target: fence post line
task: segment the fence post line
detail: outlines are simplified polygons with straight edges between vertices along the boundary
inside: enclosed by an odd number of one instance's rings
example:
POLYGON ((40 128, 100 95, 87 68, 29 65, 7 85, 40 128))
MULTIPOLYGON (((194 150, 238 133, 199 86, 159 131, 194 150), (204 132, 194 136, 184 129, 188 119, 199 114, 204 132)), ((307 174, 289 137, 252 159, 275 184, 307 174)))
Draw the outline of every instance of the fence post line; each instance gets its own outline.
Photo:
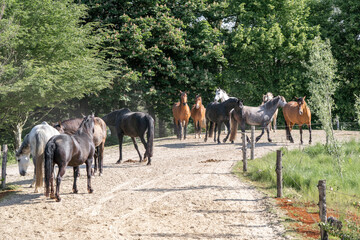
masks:
POLYGON ((4 189, 5 189, 6 183, 6 170, 7 160, 7 156, 8 148, 6 144, 4 146, 3 144, 2 159, 2 170, 1 181, 2 179, 1 188, 4 189))
POLYGON ((245 132, 242 132, 242 144, 243 160, 243 171, 246 172, 247 172, 247 160, 246 145, 246 136, 245 132))
POLYGON ((282 179, 282 151, 277 149, 276 171, 275 169, 277 176, 277 197, 280 198, 282 197, 283 182, 282 179))
MULTIPOLYGON (((318 206, 319 204, 319 209, 320 221, 324 223, 328 222, 327 221, 327 217, 326 198, 326 180, 319 180, 318 184, 319 196, 319 201, 318 206)), ((320 226, 320 228, 321 240, 328 240, 328 235, 326 231, 324 230, 322 226, 320 226)))
POLYGON ((251 126, 251 154, 250 159, 253 160, 254 160, 255 143, 255 126, 251 126))

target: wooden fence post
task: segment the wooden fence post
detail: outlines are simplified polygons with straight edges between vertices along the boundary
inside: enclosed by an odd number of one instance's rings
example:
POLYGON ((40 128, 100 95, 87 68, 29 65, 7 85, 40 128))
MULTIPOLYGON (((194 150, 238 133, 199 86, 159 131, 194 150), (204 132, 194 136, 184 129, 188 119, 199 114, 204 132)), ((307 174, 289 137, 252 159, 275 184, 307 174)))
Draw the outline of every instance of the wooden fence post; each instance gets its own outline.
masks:
POLYGON ((253 160, 254 160, 254 156, 255 144, 255 126, 251 126, 251 155, 250 159, 253 160))
POLYGON ((243 171, 246 172, 247 172, 247 160, 246 145, 247 144, 246 141, 246 136, 245 132, 242 132, 242 144, 243 160, 243 171))
POLYGON ((275 169, 277 176, 277 197, 280 198, 282 197, 283 182, 282 181, 282 152, 281 150, 277 150, 277 156, 276 167, 276 171, 275 169))
MULTIPOLYGON (((327 221, 327 217, 326 200, 326 180, 319 180, 318 184, 319 196, 319 204, 318 202, 319 209, 320 221, 324 223, 328 222, 327 221)), ((326 231, 324 230, 322 226, 320 226, 320 228, 321 240, 328 240, 328 235, 326 231)))
POLYGON ((1 188, 4 189, 5 189, 6 183, 6 170, 7 160, 7 156, 8 148, 6 144, 4 145, 3 146, 3 150, 2 154, 3 152, 2 159, 2 170, 1 181, 2 179, 1 188))

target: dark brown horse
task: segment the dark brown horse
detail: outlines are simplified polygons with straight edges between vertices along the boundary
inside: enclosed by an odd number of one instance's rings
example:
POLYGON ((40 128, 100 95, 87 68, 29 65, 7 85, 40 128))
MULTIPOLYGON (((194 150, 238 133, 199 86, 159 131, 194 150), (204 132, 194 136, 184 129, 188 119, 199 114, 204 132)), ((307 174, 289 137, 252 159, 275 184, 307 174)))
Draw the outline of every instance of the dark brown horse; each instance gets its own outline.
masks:
POLYGON ((187 127, 191 113, 190 109, 187 103, 187 93, 185 92, 180 91, 181 96, 180 97, 180 101, 174 104, 172 108, 174 125, 175 123, 177 130, 177 135, 178 139, 182 140, 182 132, 185 140, 186 139, 187 127))
MULTIPOLYGON (((94 165, 94 174, 96 173, 98 168, 99 168, 99 175, 101 176, 103 172, 103 164, 104 148, 107 135, 106 125, 104 121, 100 118, 96 117, 94 117, 94 128, 93 141, 95 146, 94 165)), ((60 133, 64 133, 72 135, 73 134, 77 131, 80 125, 83 120, 82 118, 73 118, 75 119, 70 119, 60 122, 54 126, 60 133)))
POLYGON ((191 112, 191 118, 193 119, 195 131, 195 138, 196 138, 198 134, 200 139, 201 137, 201 128, 204 127, 205 127, 205 114, 206 110, 202 103, 202 99, 200 95, 197 95, 195 99, 195 103, 192 107, 191 112))
POLYGON ((119 164, 122 160, 122 144, 124 135, 130 136, 133 142, 134 146, 138 153, 141 163, 142 157, 140 153, 136 142, 135 137, 139 137, 145 148, 144 159, 148 159, 147 165, 151 165, 151 158, 153 155, 154 126, 154 121, 152 117, 148 114, 140 112, 131 112, 128 108, 124 108, 119 110, 114 111, 106 115, 102 118, 107 125, 116 127, 117 134, 119 142, 119 154, 120 152, 119 160, 115 163, 119 164), (145 140, 144 135, 147 130, 147 143, 145 140))
POLYGON ((67 166, 72 166, 74 171, 74 175, 73 192, 76 193, 78 192, 76 183, 79 170, 79 166, 86 162, 87 178, 87 188, 89 193, 93 192, 91 185, 91 170, 95 149, 93 141, 94 123, 94 116, 87 116, 82 121, 76 133, 72 135, 62 134, 53 136, 47 143, 45 149, 45 183, 46 189, 45 196, 49 197, 50 189, 51 184, 51 192, 50 197, 56 199, 56 201, 62 201, 59 195, 59 191, 62 178, 65 173, 67 166), (57 164, 59 169, 56 179, 56 191, 54 195, 53 173, 55 164, 57 164))
POLYGON ((306 96, 303 97, 297 98, 296 99, 296 101, 291 101, 286 104, 283 108, 283 112, 286 124, 286 136, 288 141, 289 139, 291 143, 295 143, 291 135, 291 131, 294 125, 298 124, 300 132, 300 138, 301 144, 303 144, 302 133, 302 126, 303 124, 307 124, 309 129, 309 143, 310 145, 312 141, 311 130, 311 112, 305 101, 306 96))

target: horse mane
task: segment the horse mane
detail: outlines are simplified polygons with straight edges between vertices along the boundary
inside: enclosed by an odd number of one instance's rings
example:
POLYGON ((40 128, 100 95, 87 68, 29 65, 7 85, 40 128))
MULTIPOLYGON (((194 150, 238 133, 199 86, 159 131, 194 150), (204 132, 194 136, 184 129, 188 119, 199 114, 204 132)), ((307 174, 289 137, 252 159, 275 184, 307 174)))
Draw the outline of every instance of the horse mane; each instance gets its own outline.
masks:
POLYGON ((269 108, 277 104, 280 100, 281 99, 280 96, 276 96, 278 97, 275 97, 268 101, 259 107, 268 108, 269 108))
MULTIPOLYGON (((22 152, 26 149, 30 154, 30 139, 29 134, 26 134, 22 143, 18 150, 16 151, 16 155, 19 156, 19 155, 24 153, 22 152)), ((27 154, 26 152, 25 154, 27 154)))
MULTIPOLYGON (((86 123, 91 117, 94 118, 92 115, 91 115, 84 117, 84 118, 79 127, 76 133, 77 134, 79 135, 83 133, 86 128, 88 127, 86 123)), ((90 133, 89 129, 88 132, 90 133)))

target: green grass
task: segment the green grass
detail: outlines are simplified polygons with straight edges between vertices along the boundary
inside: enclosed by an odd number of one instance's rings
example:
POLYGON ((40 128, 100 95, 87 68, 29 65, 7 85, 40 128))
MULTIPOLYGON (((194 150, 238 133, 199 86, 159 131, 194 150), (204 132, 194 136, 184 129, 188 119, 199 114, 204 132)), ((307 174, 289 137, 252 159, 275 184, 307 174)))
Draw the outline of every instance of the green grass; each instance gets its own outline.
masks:
MULTIPOLYGON (((334 209, 338 212, 348 214, 348 211, 358 216, 360 215, 360 210, 354 207, 354 202, 360 202, 360 143, 355 141, 351 141, 342 144, 342 150, 345 154, 342 165, 342 172, 343 176, 340 175, 338 163, 333 157, 328 154, 326 149, 323 144, 318 144, 299 150, 288 151, 287 149, 281 149, 284 154, 282 158, 283 170, 283 191, 284 197, 294 198, 300 201, 317 203, 319 199, 319 195, 317 185, 319 180, 326 179, 327 193, 327 205, 329 209, 334 209)), ((267 188, 270 195, 276 196, 276 174, 275 170, 276 162, 276 151, 261 158, 248 161, 248 173, 242 174, 242 162, 239 162, 234 169, 235 173, 242 175, 251 180, 259 183, 267 188)))

